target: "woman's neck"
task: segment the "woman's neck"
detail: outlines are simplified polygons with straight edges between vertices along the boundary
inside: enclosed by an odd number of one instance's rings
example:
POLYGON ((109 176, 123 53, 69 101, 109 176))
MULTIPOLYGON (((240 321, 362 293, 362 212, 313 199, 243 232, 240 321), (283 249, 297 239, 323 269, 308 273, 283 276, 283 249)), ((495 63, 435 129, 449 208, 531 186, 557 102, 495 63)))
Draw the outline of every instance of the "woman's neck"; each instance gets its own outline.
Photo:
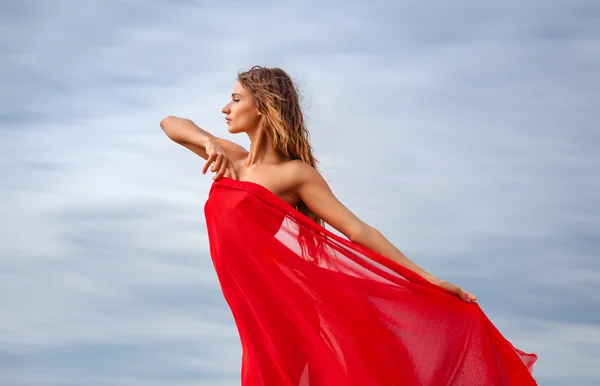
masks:
POLYGON ((248 133, 250 141, 250 148, 248 156, 246 159, 246 166, 250 166, 262 164, 277 164, 285 161, 284 158, 277 154, 265 132, 262 130, 254 133, 248 133))

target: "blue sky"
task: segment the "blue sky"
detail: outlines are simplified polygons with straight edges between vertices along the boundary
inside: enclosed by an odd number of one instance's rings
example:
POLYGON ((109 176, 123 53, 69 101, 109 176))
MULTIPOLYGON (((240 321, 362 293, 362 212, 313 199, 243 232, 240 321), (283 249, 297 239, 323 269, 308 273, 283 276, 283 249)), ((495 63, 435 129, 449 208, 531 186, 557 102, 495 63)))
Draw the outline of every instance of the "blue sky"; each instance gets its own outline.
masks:
MULTIPOLYGON (((600 385, 600 206, 598 100, 600 92, 600 5, 590 0, 478 2, 456 1, 249 2, 233 1, 5 1, 0 3, 0 277, 0 383, 18 386, 64 385, 115 386, 193 385, 230 386, 239 384, 240 342, 211 265, 202 208, 212 179, 201 174, 202 159, 168 140, 157 124, 165 115, 185 115, 215 134, 230 138, 220 111, 235 84, 236 73, 255 64, 283 67, 294 77, 305 97, 304 106, 320 168, 338 198, 424 268, 477 294, 482 308, 511 342, 540 356, 534 373, 541 385, 600 385)), ((247 138, 231 138, 247 146, 247 138)))

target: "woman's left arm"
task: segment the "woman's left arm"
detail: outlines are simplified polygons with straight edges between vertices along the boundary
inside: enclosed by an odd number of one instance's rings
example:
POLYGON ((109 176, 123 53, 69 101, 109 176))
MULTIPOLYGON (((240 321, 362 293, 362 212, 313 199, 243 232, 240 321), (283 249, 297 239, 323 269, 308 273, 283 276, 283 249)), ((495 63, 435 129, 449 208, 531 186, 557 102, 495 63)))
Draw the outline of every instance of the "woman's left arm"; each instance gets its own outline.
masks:
POLYGON ((475 296, 450 283, 440 279, 429 273, 408 258, 389 241, 376 229, 361 220, 337 199, 326 182, 318 171, 306 164, 304 165, 300 166, 297 174, 298 180, 296 191, 307 207, 328 224, 343 234, 351 241, 390 259, 415 272, 427 280, 449 290, 463 300, 469 302, 477 300, 475 296))

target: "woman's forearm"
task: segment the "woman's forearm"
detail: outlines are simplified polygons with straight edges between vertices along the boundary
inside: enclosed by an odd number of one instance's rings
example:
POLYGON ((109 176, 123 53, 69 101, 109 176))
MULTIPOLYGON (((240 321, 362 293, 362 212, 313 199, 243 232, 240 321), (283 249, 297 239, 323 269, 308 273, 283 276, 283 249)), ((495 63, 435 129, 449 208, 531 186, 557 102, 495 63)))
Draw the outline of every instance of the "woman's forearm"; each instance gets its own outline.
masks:
POLYGON ((439 279, 426 271, 408 258, 389 241, 376 229, 370 226, 365 224, 364 229, 359 236, 355 237, 352 241, 396 262, 405 267, 415 272, 424 278, 431 282, 438 282, 439 279))
POLYGON ((169 116, 160 121, 160 126, 170 139, 179 144, 189 144, 199 146, 204 149, 213 138, 211 134, 203 130, 190 120, 184 118, 180 118, 172 116, 169 116))

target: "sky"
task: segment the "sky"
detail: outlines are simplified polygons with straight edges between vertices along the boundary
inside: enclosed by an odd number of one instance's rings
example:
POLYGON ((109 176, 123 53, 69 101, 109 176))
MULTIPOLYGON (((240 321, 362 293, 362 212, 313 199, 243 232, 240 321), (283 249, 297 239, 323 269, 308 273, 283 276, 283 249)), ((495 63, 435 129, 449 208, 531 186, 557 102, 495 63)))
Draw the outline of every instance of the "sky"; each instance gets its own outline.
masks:
POLYGON ((378 229, 406 255, 432 273, 474 292, 487 316, 516 347, 540 356, 533 373, 540 385, 600 385, 600 152, 600 98, 600 4, 594 1, 566 0, 485 2, 429 0, 418 1, 195 1, 3 0, 0 11, 0 384, 10 386, 155 386, 239 386, 240 350, 236 327, 225 302, 209 256, 203 208, 212 179, 201 173, 204 160, 166 138, 158 123, 167 114, 190 118, 207 131, 248 146, 247 138, 228 135, 221 108, 227 103, 238 72, 256 64, 283 68, 294 78, 304 97, 303 104, 320 170, 339 199, 363 220, 378 229))

